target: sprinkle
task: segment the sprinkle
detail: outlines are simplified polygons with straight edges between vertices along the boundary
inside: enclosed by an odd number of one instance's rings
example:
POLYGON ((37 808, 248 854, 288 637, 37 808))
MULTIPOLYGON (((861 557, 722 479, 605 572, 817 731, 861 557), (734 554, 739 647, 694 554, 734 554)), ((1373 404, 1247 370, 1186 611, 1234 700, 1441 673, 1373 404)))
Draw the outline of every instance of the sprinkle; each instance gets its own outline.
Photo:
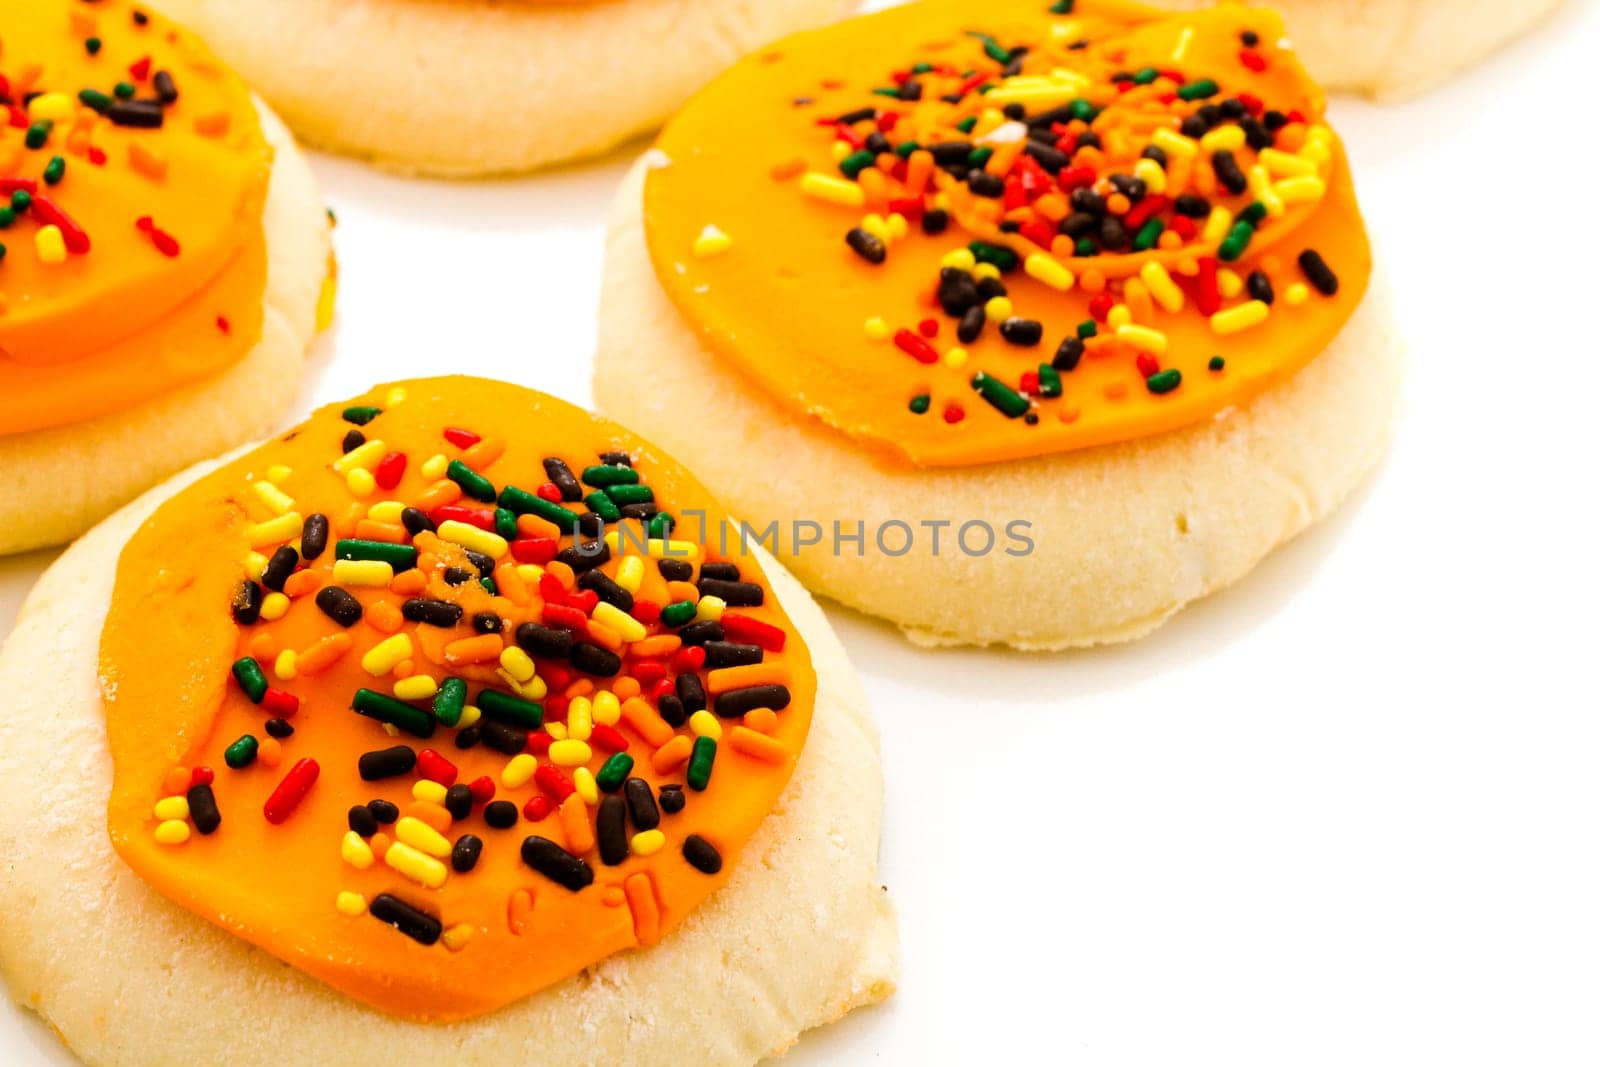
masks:
POLYGON ((1212 330, 1219 335, 1229 335, 1254 327, 1267 319, 1271 311, 1268 305, 1258 300, 1252 300, 1211 316, 1210 321, 1212 330))

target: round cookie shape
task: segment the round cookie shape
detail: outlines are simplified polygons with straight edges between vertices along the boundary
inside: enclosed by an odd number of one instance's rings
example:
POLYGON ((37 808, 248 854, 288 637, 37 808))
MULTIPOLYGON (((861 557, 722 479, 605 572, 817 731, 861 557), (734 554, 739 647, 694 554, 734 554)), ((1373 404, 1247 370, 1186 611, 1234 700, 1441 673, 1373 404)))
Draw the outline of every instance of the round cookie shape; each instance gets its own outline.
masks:
POLYGON ((534 392, 471 378, 403 382, 317 413, 301 427, 207 475, 161 506, 124 548, 101 642, 102 684, 114 773, 107 823, 118 854, 160 893, 361 1001, 403 1018, 442 1022, 479 1015, 545 988, 622 949, 656 943, 731 876, 743 844, 773 808, 806 741, 816 686, 809 653, 752 557, 731 561, 674 531, 674 516, 722 517, 703 489, 676 464, 614 425, 534 392))
POLYGON ((1371 255, 1338 139, 1322 121, 1323 95, 1279 42, 1283 27, 1270 11, 1229 7, 1177 17, 1117 0, 999 0, 978 16, 954 0, 928 0, 789 39, 749 57, 695 98, 664 130, 644 186, 646 236, 659 284, 705 345, 789 410, 839 431, 892 464, 966 466, 1054 454, 1147 437, 1199 423, 1285 381, 1327 347, 1362 299, 1371 255))
POLYGON ((0 416, 0 436, 77 423, 127 409, 232 366, 251 350, 261 335, 267 260, 263 216, 274 158, 247 88, 188 32, 126 0, 91 5, 44 0, 9 13, 0 65, 0 89, 10 116, 0 146, 0 390, 9 398, 0 416))

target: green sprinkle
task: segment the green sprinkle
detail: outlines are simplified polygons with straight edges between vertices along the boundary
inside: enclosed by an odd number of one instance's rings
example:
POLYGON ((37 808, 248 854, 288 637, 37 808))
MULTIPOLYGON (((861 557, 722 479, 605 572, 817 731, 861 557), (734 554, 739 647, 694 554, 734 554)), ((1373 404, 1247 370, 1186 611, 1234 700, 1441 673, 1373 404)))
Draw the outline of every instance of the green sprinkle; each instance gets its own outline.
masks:
POLYGON ((931 72, 935 69, 932 64, 925 62, 919 62, 912 67, 912 73, 917 74, 923 74, 931 72))
POLYGON ((409 545, 358 539, 342 539, 335 542, 336 560, 381 561, 389 564, 396 573, 416 568, 418 551, 414 546, 409 545))
POLYGON ((132 83, 125 81, 121 81, 115 84, 113 92, 117 98, 126 100, 132 98, 135 92, 135 87, 132 83))
POLYGON ((29 126, 25 135, 25 145, 30 149, 38 149, 43 147, 47 141, 53 128, 53 123, 49 120, 39 120, 29 126))
POLYGON ((650 503, 654 501, 653 491, 648 485, 614 485, 603 490, 615 505, 622 506, 633 504, 650 503))
POLYGON ((1154 248, 1164 228, 1164 224, 1161 219, 1152 217, 1145 222, 1136 235, 1132 243, 1132 249, 1137 252, 1147 251, 1154 248))
POLYGON ((382 412, 382 408, 371 406, 352 406, 343 410, 342 417, 344 421, 360 426, 365 425, 382 412))
POLYGON ((486 576, 479 579, 479 583, 482 588, 492 596, 498 596, 499 592, 497 583, 493 577, 486 576))
POLYGON ((839 169, 843 174, 852 179, 856 179, 860 172, 874 163, 876 157, 874 153, 866 149, 862 149, 851 153, 842 159, 839 164, 839 169))
POLYGON ((669 512, 659 512, 648 520, 646 527, 647 538, 666 540, 669 536, 677 522, 669 512))
POLYGON ((480 501, 491 502, 496 501, 496 490, 491 481, 479 474, 458 458, 450 462, 446 470, 446 477, 460 486, 467 495, 480 501))
POLYGON ((232 664, 232 674, 242 690, 253 703, 259 704, 267 691, 268 685, 265 675, 258 661, 252 657, 243 657, 232 664))
POLYGON ((1208 368, 1212 371, 1221 371, 1225 366, 1225 359, 1219 355, 1214 355, 1208 362, 1208 368))
POLYGON ((1176 389, 1181 383, 1182 379, 1181 372, 1176 369, 1167 369, 1152 375, 1146 379, 1147 389, 1153 394, 1159 395, 1168 393, 1176 389))
POLYGON ((495 531, 498 535, 507 540, 517 539, 518 533, 515 515, 508 509, 499 506, 494 513, 494 521, 495 531))
POLYGON ((990 35, 975 31, 969 31, 968 36, 974 37, 983 43, 985 53, 989 58, 1002 65, 1010 64, 1012 57, 1012 53, 999 44, 997 40, 990 35))
POLYGON ((528 729, 537 729, 542 725, 543 708, 540 704, 494 690, 484 690, 479 693, 477 704, 485 717, 512 725, 528 729))
POLYGON ((919 415, 924 414, 929 410, 931 401, 929 394, 923 393, 912 397, 909 404, 909 410, 914 413, 919 415))
POLYGON ((671 603, 662 608, 659 616, 662 623, 667 626, 675 628, 686 624, 694 619, 698 608, 694 602, 685 600, 671 603))
POLYGON ((1176 94, 1181 100, 1190 101, 1206 98, 1216 94, 1219 90, 1217 83, 1210 79, 1201 79, 1179 87, 1176 94))
POLYGON ((91 56, 97 55, 101 50, 103 43, 99 37, 91 36, 86 39, 84 43, 87 54, 91 56))
POLYGON ((80 102, 98 112, 103 112, 109 108, 114 100, 106 94, 92 88, 81 89, 78 95, 80 102))
POLYGON ((1061 378, 1059 373, 1050 363, 1040 363, 1037 368, 1040 396, 1052 398, 1061 396, 1063 391, 1061 378))
POLYGON ((900 99, 900 91, 898 87, 894 86, 887 86, 883 87, 877 87, 871 90, 872 95, 878 95, 896 99, 900 99))
POLYGON ((1075 5, 1075 0, 1055 0, 1049 9, 1050 13, 1058 15, 1068 15, 1073 13, 1075 5))
POLYGON ((1098 332, 1098 327, 1095 321, 1091 319, 1085 320, 1079 324, 1076 329, 1077 335, 1081 340, 1086 340, 1097 336, 1098 332))
POLYGON ((895 148, 896 155, 905 160, 922 146, 917 142, 913 140, 903 142, 895 148))
POLYGON ((629 484, 636 484, 640 481, 638 473, 630 467, 621 465, 597 465, 584 468, 580 477, 585 484, 598 488, 629 484))
POLYGON ((967 246, 978 262, 991 264, 1003 273, 1010 273, 1019 266, 1018 255, 1009 248, 980 241, 973 241, 967 246))
POLYGON ((957 129, 964 133, 970 133, 975 126, 977 120, 976 115, 962 120, 956 124, 957 129))
POLYGON ((1099 113, 1098 109, 1087 99, 1079 98, 1072 101, 1070 105, 1070 113, 1072 118, 1086 122, 1091 122, 1099 113))
POLYGON ((373 690, 360 687, 352 698, 352 709, 361 715, 390 725, 421 738, 430 738, 435 731, 435 719, 428 712, 373 690))
POLYGON ((0 207, 0 229, 6 229, 10 227, 15 223, 16 217, 16 213, 9 205, 0 207))
POLYGON ((1258 225, 1265 219, 1267 212, 1265 205, 1259 201, 1255 201, 1241 212, 1238 217, 1240 221, 1246 222, 1253 227, 1258 225))
POLYGON ((467 684, 462 678, 450 677, 441 684, 434 698, 432 707, 433 713, 440 723, 448 727, 455 727, 460 720, 465 706, 467 691, 467 684))
POLYGON ((974 149, 969 155, 968 160, 969 165, 975 169, 984 167, 993 155, 993 148, 985 146, 974 149))
POLYGON ((43 171, 43 179, 49 186, 59 184, 65 174, 66 162, 62 156, 58 155, 52 157, 43 171))
POLYGON ((980 371, 971 378, 971 384, 987 402, 1009 418, 1015 418, 1025 413, 1030 407, 1028 399, 1018 392, 992 376, 980 371))
POLYGON ((620 511, 606 491, 597 489, 586 496, 585 501, 591 511, 600 516, 603 521, 609 523, 617 522, 621 517, 620 511))
POLYGON ((697 791, 703 791, 709 783, 715 759, 717 744, 711 737, 702 736, 695 739, 686 774, 686 785, 697 791))
POLYGON ((237 770, 247 767, 256 759, 259 746, 257 739, 253 735, 245 734, 229 745, 224 751, 224 759, 228 767, 237 770))
POLYGON ((1094 257, 1099 254, 1099 250, 1092 238, 1084 237, 1077 240, 1074 247, 1075 255, 1079 257, 1086 258, 1094 257))
POLYGON ((570 533, 576 529, 578 518, 577 514, 560 505, 514 486, 506 486, 499 495, 499 505, 517 514, 533 514, 555 525, 561 533, 570 533))
POLYGON ((25 190, 19 189, 13 192, 11 199, 11 206, 15 213, 20 214, 30 209, 33 202, 33 196, 25 190))
POLYGON ((634 766, 635 760, 623 751, 610 756, 595 775, 595 783, 602 792, 612 793, 621 788, 634 766))
POLYGON ((1254 228, 1248 221, 1242 220, 1235 222, 1227 235, 1218 247, 1218 258, 1224 262, 1233 262, 1240 258, 1248 246, 1254 234, 1254 228))
POLYGON ((6 255, 7 251, 7 247, 2 243, 0 243, 0 261, 3 261, 6 255))
POLYGON ((1132 76, 1132 82, 1137 85, 1147 85, 1153 82, 1160 75, 1156 68, 1147 66, 1136 71, 1132 76))

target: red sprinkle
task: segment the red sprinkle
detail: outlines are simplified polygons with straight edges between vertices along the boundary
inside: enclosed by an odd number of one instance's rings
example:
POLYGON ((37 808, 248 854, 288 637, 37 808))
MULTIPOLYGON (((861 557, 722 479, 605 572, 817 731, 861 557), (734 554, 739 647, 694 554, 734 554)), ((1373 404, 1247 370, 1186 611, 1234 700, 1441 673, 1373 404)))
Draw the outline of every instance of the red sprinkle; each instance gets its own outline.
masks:
POLYGON ((261 707, 279 717, 287 718, 292 716, 298 711, 300 702, 298 697, 293 693, 277 688, 269 687, 265 692, 260 703, 261 707))
POLYGON ((151 59, 148 55, 141 58, 129 66, 128 70, 133 79, 137 81, 143 81, 149 76, 151 65, 151 59))
POLYGON ((202 766, 194 769, 191 775, 190 787, 201 785, 209 785, 213 783, 215 778, 214 771, 209 767, 202 766))
POLYGON ((786 634, 784 630, 748 616, 732 611, 724 611, 721 620, 725 635, 730 640, 756 644, 769 651, 781 652, 785 646, 786 634))
POLYGON ((609 754, 628 750, 629 745, 627 739, 616 729, 606 724, 597 723, 592 726, 590 738, 592 745, 601 751, 609 754))
POLYGON ((562 497, 560 489, 552 483, 547 482, 540 485, 535 493, 541 498, 549 502, 558 503, 562 503, 562 497))
POLYGON ((492 778, 485 775, 468 784, 468 788, 472 795, 475 804, 486 804, 495 794, 496 788, 492 778))
POLYGON ((416 770, 421 777, 448 787, 455 783, 459 772, 455 765, 436 751, 431 749, 424 749, 417 753, 416 770))
POLYGON ((451 427, 443 430, 443 437, 450 443, 464 450, 481 441, 481 436, 468 430, 451 427))
POLYGON ((543 795, 534 795, 525 805, 523 809, 523 817, 530 822, 538 822, 550 816, 555 810, 554 805, 549 798, 543 795))
POLYGON ((429 517, 436 525, 451 520, 467 523, 483 530, 492 532, 495 528, 494 513, 487 509, 469 507, 461 505, 441 505, 429 513, 429 517))
POLYGON ((306 758, 298 761, 283 778, 266 801, 263 810, 267 821, 275 825, 285 822, 299 805, 319 776, 320 768, 316 760, 306 758))
POLYGON ((921 363, 930 365, 938 362, 938 354, 926 340, 906 329, 899 329, 894 336, 894 342, 896 346, 921 363))
MULTIPOLYGON (((511 541, 509 547, 512 555, 519 563, 544 564, 553 560, 559 549, 559 542, 552 538, 524 538, 511 541)), ((559 585, 559 580, 551 576, 555 580, 559 585)))
POLYGON ((1252 49, 1242 49, 1239 54, 1239 58, 1242 64, 1253 72, 1259 73, 1265 71, 1268 65, 1266 58, 1260 53, 1252 49))
POLYGON ((387 490, 395 488, 401 480, 407 465, 407 458, 405 454, 400 452, 391 452, 386 454, 376 467, 374 471, 375 482, 381 488, 387 490))
POLYGON ((537 786, 558 802, 563 800, 575 791, 575 787, 571 779, 564 771, 552 764, 543 764, 536 769, 534 779, 537 786))

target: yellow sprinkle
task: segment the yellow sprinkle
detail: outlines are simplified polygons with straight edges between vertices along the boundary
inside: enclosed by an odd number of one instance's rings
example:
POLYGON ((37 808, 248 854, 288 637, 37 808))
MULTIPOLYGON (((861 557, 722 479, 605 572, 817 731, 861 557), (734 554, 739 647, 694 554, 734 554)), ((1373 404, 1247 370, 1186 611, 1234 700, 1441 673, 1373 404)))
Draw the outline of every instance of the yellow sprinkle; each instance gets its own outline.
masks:
POLYGON ((330 256, 330 268, 323 278, 319 290, 314 319, 314 327, 319 333, 327 329, 333 322, 337 304, 338 281, 331 254, 330 256))
MULTIPOLYGON (((974 265, 969 269, 977 280, 998 279, 1001 275, 999 268, 991 263, 976 263, 974 258, 974 265)), ((973 258, 969 250, 960 250, 966 252, 968 259, 973 258)))
POLYGON ((414 783, 411 790, 413 799, 442 805, 446 799, 447 788, 440 783, 427 779, 420 779, 414 783))
POLYGON ((521 753, 511 758, 502 769, 500 780, 503 787, 508 790, 514 790, 526 784, 533 776, 537 768, 537 758, 529 753, 521 753))
POLYGON ((1215 128, 1206 133, 1200 140, 1200 146, 1207 154, 1223 150, 1233 151, 1242 147, 1245 142, 1245 134, 1243 128, 1237 125, 1223 125, 1215 128))
POLYGON ((503 649, 499 660, 502 668, 518 683, 526 683, 532 681, 536 672, 535 666, 528 654, 519 647, 513 645, 503 649))
MULTIPOLYGON (((700 546, 694 542, 653 538, 645 540, 645 553, 652 558, 670 558, 681 559, 692 562, 701 558, 700 546)), ((638 553, 640 547, 639 538, 631 534, 625 538, 620 537, 614 528, 604 535, 604 541, 612 555, 620 556, 626 552, 638 553)))
POLYGON ((1167 178, 1165 170, 1154 159, 1142 158, 1134 164, 1133 175, 1146 183, 1147 191, 1150 195, 1161 195, 1166 191, 1167 178))
POLYGON ((1171 54, 1171 59, 1174 63, 1182 61, 1194 37, 1194 28, 1186 24, 1180 32, 1179 38, 1171 54))
POLYGON ((403 661, 413 656, 413 645, 409 634, 403 632, 394 634, 375 645, 362 657, 361 666, 368 673, 374 676, 382 676, 388 674, 403 661))
POLYGON ((302 517, 298 512, 290 511, 265 522, 253 524, 246 531, 248 543, 254 548, 284 543, 299 535, 302 525, 302 517))
POLYGON ((620 702, 615 693, 607 690, 595 694, 592 700, 591 716, 594 722, 606 725, 615 725, 620 719, 620 702))
POLYGON ((1115 330, 1132 323, 1132 312, 1126 304, 1120 303, 1113 306, 1107 314, 1107 326, 1115 330))
POLYGON ((409 701, 417 701, 429 699, 438 692, 438 684, 434 678, 426 674, 416 674, 394 682, 393 693, 399 699, 409 701))
POLYGON ((519 564, 516 568, 517 574, 524 581, 530 583, 536 583, 544 572, 543 568, 535 564, 519 564))
POLYGON ((183 821, 189 818, 189 805, 186 797, 180 794, 161 798, 154 806, 153 813, 155 818, 162 821, 173 820, 183 821))
POLYGON ((886 222, 882 216, 874 213, 868 215, 861 221, 860 228, 886 244, 892 240, 886 222))
POLYGON ((642 640, 647 636, 647 630, 641 623, 610 603, 602 601, 596 605, 591 614, 592 618, 620 633, 624 641, 631 642, 642 640))
POLYGON ((985 313, 988 318, 1001 321, 1012 316, 1014 308, 1008 297, 1002 296, 996 296, 987 301, 985 305, 985 313))
POLYGON ((332 569, 333 582, 345 586, 372 587, 387 587, 393 577, 393 568, 388 562, 380 560, 336 560, 332 569))
POLYGON ((886 321, 881 316, 875 316, 865 321, 864 331, 869 340, 882 341, 887 340, 890 335, 890 329, 886 321))
POLYGON ((364 870, 370 868, 374 862, 375 856, 368 842, 353 830, 348 830, 341 840, 340 854, 344 862, 355 868, 364 870))
POLYGON ((630 842, 630 849, 633 854, 641 856, 649 856, 659 851, 664 845, 666 840, 664 832, 658 829, 652 829, 635 834, 630 842))
POLYGON ((424 461, 420 468, 420 472, 425 479, 435 481, 443 477, 448 467, 449 461, 448 457, 443 454, 436 454, 424 461))
POLYGON ((185 843, 190 837, 190 825, 185 821, 174 819, 169 819, 159 823, 154 832, 155 839, 158 843, 166 845, 177 845, 185 843))
POLYGON ((407 843, 397 841, 389 847, 384 857, 386 864, 403 875, 429 888, 437 889, 442 887, 448 876, 447 868, 437 859, 423 853, 407 843))
POLYGON ((388 451, 387 445, 380 439, 371 439, 333 461, 332 469, 341 474, 359 468, 369 470, 377 465, 388 451))
POLYGON ((1285 205, 1273 187, 1271 177, 1263 166, 1256 164, 1249 168, 1247 179, 1250 191, 1265 206, 1270 217, 1281 217, 1285 211, 1285 205))
POLYGON ((599 804, 599 791, 597 783, 591 771, 586 767, 580 766, 573 771, 572 775, 575 791, 583 800, 586 805, 593 806, 599 804))
POLYGON ((548 754, 551 761, 561 767, 576 767, 587 763, 591 757, 591 748, 585 741, 570 738, 556 741, 551 744, 548 754))
POLYGON ((719 621, 726 605, 722 599, 714 596, 704 596, 697 602, 696 621, 719 621))
POLYGON ((1212 209, 1202 230, 1201 241, 1206 244, 1219 244, 1227 234, 1233 223, 1233 214, 1226 207, 1217 206, 1212 209))
POLYGON ((698 258, 709 258, 727 251, 733 244, 731 237, 715 225, 707 224, 693 243, 693 253, 698 258))
POLYGON ((1138 325, 1128 324, 1117 328, 1118 338, 1151 355, 1163 355, 1167 347, 1167 338, 1165 334, 1157 330, 1138 325))
POLYGON ((1067 291, 1074 285, 1075 278, 1071 271, 1053 258, 1043 253, 1033 253, 1026 258, 1024 264, 1025 272, 1030 276, 1050 287, 1059 291, 1067 291))
POLYGON ((71 95, 61 92, 40 93, 27 103, 27 115, 31 121, 45 120, 53 122, 62 122, 70 120, 75 112, 75 104, 71 95))
POLYGON ((941 261, 941 266, 972 271, 976 264, 976 258, 970 249, 964 247, 953 250, 945 255, 941 261))
POLYGON ((1158 261, 1150 260, 1140 269, 1140 277, 1153 298, 1167 312, 1175 314, 1181 311, 1184 305, 1184 294, 1174 281, 1164 266, 1158 261))
POLYGON ((593 721, 592 716, 592 705, 588 697, 574 697, 570 703, 566 719, 567 737, 575 741, 587 742, 591 738, 593 721))
POLYGON ((642 559, 636 556, 632 556, 621 559, 614 579, 619 586, 632 593, 637 591, 643 579, 644 573, 644 565, 642 559))
POLYGON ((505 539, 496 534, 468 523, 455 520, 447 520, 439 525, 437 533, 440 538, 496 559, 508 552, 508 545, 505 539))
POLYGON ((401 518, 405 505, 399 501, 391 500, 385 500, 372 505, 368 510, 368 517, 378 521, 392 524, 401 522, 401 518))
POLYGON ((859 184, 817 172, 812 171, 802 175, 799 185, 801 192, 808 196, 843 206, 855 208, 863 206, 865 202, 865 193, 859 184))
POLYGON ((404 402, 407 398, 407 392, 404 386, 396 385, 391 387, 386 393, 384 405, 386 408, 396 406, 404 402))
POLYGON ((958 346, 953 346, 943 354, 943 361, 949 367, 958 369, 966 364, 970 354, 965 348, 958 346))
POLYGON ((1307 285, 1299 282, 1289 284, 1284 293, 1284 299, 1288 306, 1295 307, 1303 305, 1309 299, 1309 289, 1307 285))
POLYGON ((258 498, 276 515, 281 515, 292 510, 294 503, 292 498, 271 481, 262 479, 252 483, 252 489, 258 498))
POLYGON ((335 908, 342 914, 352 917, 360 916, 367 911, 367 900, 359 893, 351 891, 342 891, 335 897, 335 908))
POLYGON ((1321 178, 1313 176, 1290 177, 1275 183, 1271 188, 1285 204, 1312 202, 1318 201, 1325 195, 1326 187, 1321 178))
POLYGON ((274 464, 268 468, 266 476, 269 481, 280 484, 292 476, 293 472, 292 468, 282 464, 274 464))
POLYGON ((291 649, 286 649, 280 653, 274 662, 273 670, 276 678, 285 681, 294 679, 297 675, 297 667, 298 653, 291 649))
POLYGON ((1227 335, 1237 333, 1255 326, 1266 320, 1270 313, 1270 307, 1260 300, 1253 300, 1211 315, 1210 324, 1216 334, 1227 335))
POLYGON ((544 730, 555 740, 561 740, 567 738, 567 728, 565 722, 556 722, 553 721, 544 723, 544 730))
POLYGON ((481 719, 481 710, 475 705, 466 705, 463 709, 462 715, 458 725, 458 729, 469 727, 478 723, 481 719))
POLYGON ((266 621, 275 621, 283 617, 290 605, 290 599, 281 592, 274 591, 270 593, 263 599, 259 610, 260 618, 266 621))
POLYGON ((904 215, 894 211, 886 219, 887 232, 892 241, 899 241, 906 237, 909 231, 909 224, 904 215))
POLYGON ((408 815, 400 818, 395 825, 395 834, 397 839, 425 853, 438 857, 448 856, 452 846, 450 841, 428 824, 413 816, 408 815))
POLYGON ((691 730, 698 736, 709 737, 714 740, 720 740, 722 732, 720 723, 714 714, 707 710, 701 709, 690 716, 688 723, 691 730))
POLYGON ((469 923, 458 923, 443 931, 441 935, 441 942, 450 952, 459 952, 467 945, 475 934, 477 928, 469 923))
POLYGON ((1315 176, 1317 168, 1314 163, 1295 155, 1273 148, 1265 148, 1258 155, 1259 162, 1272 174, 1279 177, 1315 176))
POLYGON ((246 575, 253 580, 259 580, 268 561, 266 556, 257 552, 249 552, 245 558, 244 565, 246 575))
POLYGON ((376 489, 376 483, 374 475, 369 471, 363 468, 357 468, 347 472, 345 478, 348 491, 356 498, 364 498, 371 495, 376 489))
POLYGON ((1242 292, 1245 284, 1243 278, 1236 272, 1225 268, 1218 271, 1218 284, 1220 296, 1231 299, 1242 292))

